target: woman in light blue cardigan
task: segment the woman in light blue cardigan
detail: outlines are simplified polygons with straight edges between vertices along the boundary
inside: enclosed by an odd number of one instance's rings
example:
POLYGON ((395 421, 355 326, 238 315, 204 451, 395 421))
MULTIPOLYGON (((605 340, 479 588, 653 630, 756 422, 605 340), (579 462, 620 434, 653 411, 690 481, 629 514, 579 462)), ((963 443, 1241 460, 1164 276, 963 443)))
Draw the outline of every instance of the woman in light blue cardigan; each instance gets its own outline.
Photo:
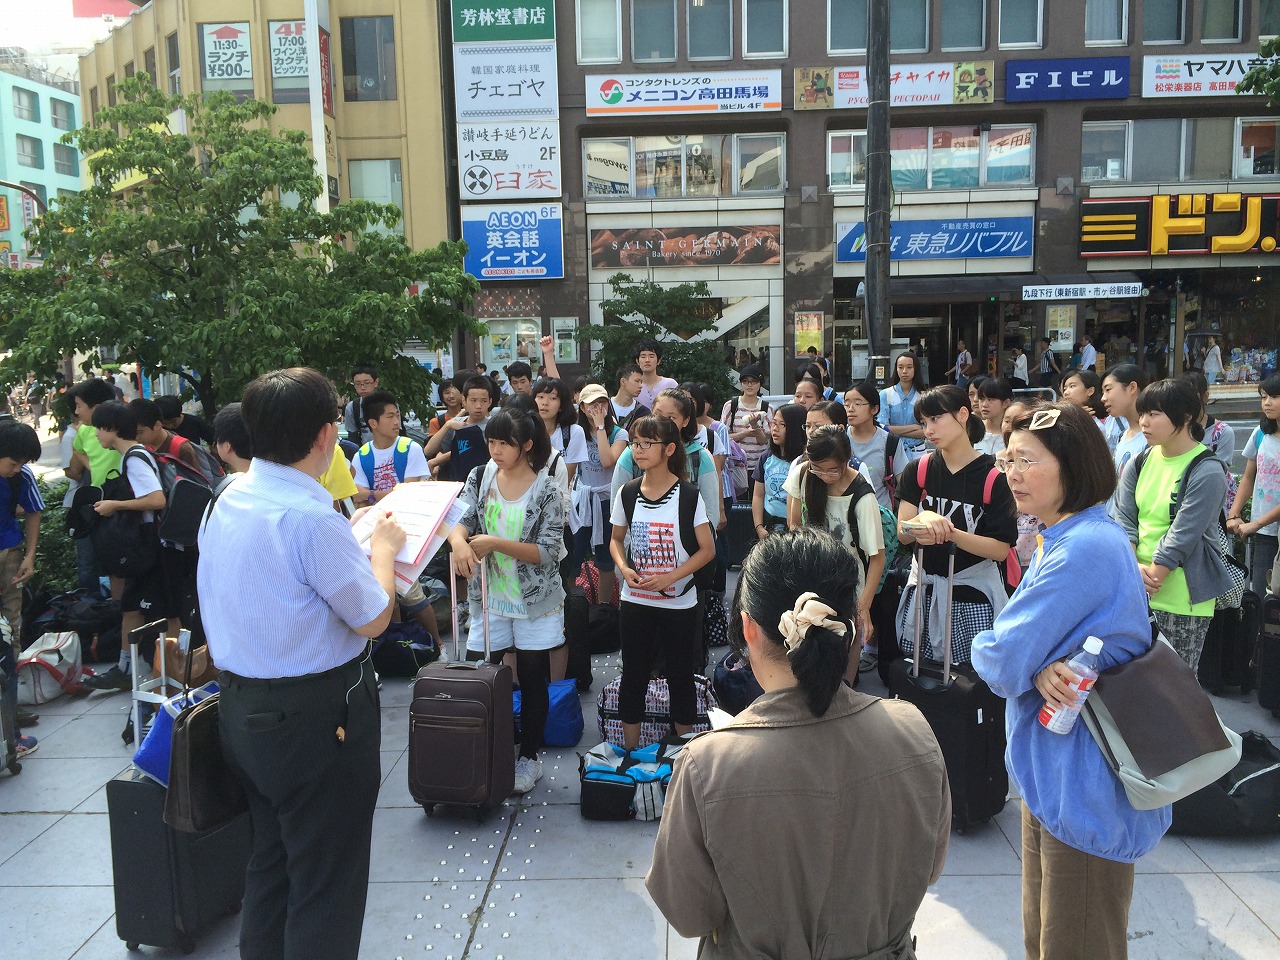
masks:
POLYGON ((1092 418, 1081 408, 1062 403, 1038 406, 1014 421, 1002 463, 1019 510, 1041 519, 1041 542, 1023 581, 990 629, 973 639, 972 665, 994 692, 1007 699, 1007 766, 1023 800, 1022 846, 1024 940, 1027 958, 1080 957, 1092 960, 1123 960, 1127 955, 1127 919, 1133 890, 1134 862, 1155 847, 1171 823, 1171 807, 1136 811, 1082 721, 1066 735, 1051 733, 1038 722, 1038 713, 1047 699, 1060 706, 1075 699, 1067 684, 1075 679, 1065 664, 1091 634, 1104 640, 1100 670, 1131 659, 1150 647, 1151 635, 1145 590, 1136 559, 1124 531, 1106 515, 1105 504, 1116 484, 1115 471, 1106 443, 1092 418))

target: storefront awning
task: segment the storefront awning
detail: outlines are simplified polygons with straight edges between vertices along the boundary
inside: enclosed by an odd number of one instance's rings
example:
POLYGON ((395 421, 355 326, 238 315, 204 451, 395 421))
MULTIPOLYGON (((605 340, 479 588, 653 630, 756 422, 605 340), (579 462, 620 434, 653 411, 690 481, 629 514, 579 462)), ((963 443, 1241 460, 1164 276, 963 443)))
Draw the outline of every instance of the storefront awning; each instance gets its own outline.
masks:
POLYGON ((1061 274, 961 275, 946 277, 894 277, 890 279, 890 298, 892 303, 919 303, 982 302, 993 296, 1005 299, 1020 300, 1023 286, 1054 285, 1091 285, 1111 283, 1141 283, 1137 274, 1126 272, 1099 273, 1061 274))

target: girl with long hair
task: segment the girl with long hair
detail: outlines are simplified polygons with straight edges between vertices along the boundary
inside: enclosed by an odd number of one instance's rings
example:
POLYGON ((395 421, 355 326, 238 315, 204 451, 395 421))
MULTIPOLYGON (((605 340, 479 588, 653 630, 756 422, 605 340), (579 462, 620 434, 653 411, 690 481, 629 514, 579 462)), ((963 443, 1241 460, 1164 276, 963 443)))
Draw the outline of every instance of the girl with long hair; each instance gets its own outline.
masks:
POLYGON ((1121 429, 1112 453, 1117 475, 1121 475, 1129 462, 1148 446, 1141 429, 1136 405, 1138 396, 1150 381, 1140 366, 1129 363, 1122 363, 1111 366, 1103 375, 1101 392, 1103 405, 1109 416, 1121 429))
POLYGON ((755 535, 763 540, 768 534, 787 528, 787 505, 785 483, 793 463, 803 455, 806 438, 805 427, 807 410, 804 406, 792 403, 775 410, 770 421, 770 452, 760 461, 753 476, 754 484, 752 507, 755 535))
MULTIPOLYGON (((1273 374, 1260 383, 1261 413, 1259 424, 1251 433, 1243 452, 1246 463, 1244 475, 1227 520, 1227 530, 1242 540, 1252 538, 1253 548, 1251 578, 1251 587, 1260 598, 1267 594, 1267 574, 1277 556, 1278 534, 1280 530, 1280 435, 1277 428, 1280 423, 1280 374, 1273 374), (1250 521, 1242 519, 1243 506, 1250 503, 1250 521)), ((1271 592, 1280 592, 1280 582, 1273 582, 1271 592)))
POLYGON ((915 419, 915 407, 923 383, 919 359, 912 351, 905 351, 896 358, 894 366, 894 382, 880 392, 880 411, 877 421, 889 431, 899 436, 911 459, 916 459, 924 453, 924 432, 915 419))
POLYGON ((614 593, 614 565, 608 544, 611 532, 608 519, 610 508, 609 499, 614 469, 627 447, 628 432, 617 424, 607 391, 600 384, 588 383, 579 392, 578 423, 587 436, 587 457, 578 470, 571 494, 572 523, 574 530, 573 570, 578 570, 590 554, 600 572, 599 595, 606 602, 614 593))

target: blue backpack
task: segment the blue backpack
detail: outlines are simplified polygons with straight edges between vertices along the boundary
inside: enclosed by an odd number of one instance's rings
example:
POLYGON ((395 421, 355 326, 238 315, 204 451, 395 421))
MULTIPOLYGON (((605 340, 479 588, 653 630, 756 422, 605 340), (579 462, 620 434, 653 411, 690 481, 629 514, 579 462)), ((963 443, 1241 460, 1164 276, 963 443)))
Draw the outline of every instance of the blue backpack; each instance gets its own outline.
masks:
MULTIPOLYGON (((398 437, 394 447, 392 461, 398 483, 404 481, 410 447, 413 442, 409 437, 398 437)), ((372 440, 363 444, 357 452, 364 475, 372 487, 374 480, 374 456, 372 440)))

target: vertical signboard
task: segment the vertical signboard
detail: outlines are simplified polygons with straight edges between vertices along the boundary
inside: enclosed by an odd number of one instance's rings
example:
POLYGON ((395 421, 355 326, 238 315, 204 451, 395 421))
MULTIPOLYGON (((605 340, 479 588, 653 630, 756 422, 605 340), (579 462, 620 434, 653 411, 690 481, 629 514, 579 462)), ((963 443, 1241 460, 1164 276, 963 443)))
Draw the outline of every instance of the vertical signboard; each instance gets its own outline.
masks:
POLYGON ((213 80, 252 80, 251 44, 249 23, 244 22, 201 24, 200 31, 202 54, 202 79, 206 81, 213 80))

